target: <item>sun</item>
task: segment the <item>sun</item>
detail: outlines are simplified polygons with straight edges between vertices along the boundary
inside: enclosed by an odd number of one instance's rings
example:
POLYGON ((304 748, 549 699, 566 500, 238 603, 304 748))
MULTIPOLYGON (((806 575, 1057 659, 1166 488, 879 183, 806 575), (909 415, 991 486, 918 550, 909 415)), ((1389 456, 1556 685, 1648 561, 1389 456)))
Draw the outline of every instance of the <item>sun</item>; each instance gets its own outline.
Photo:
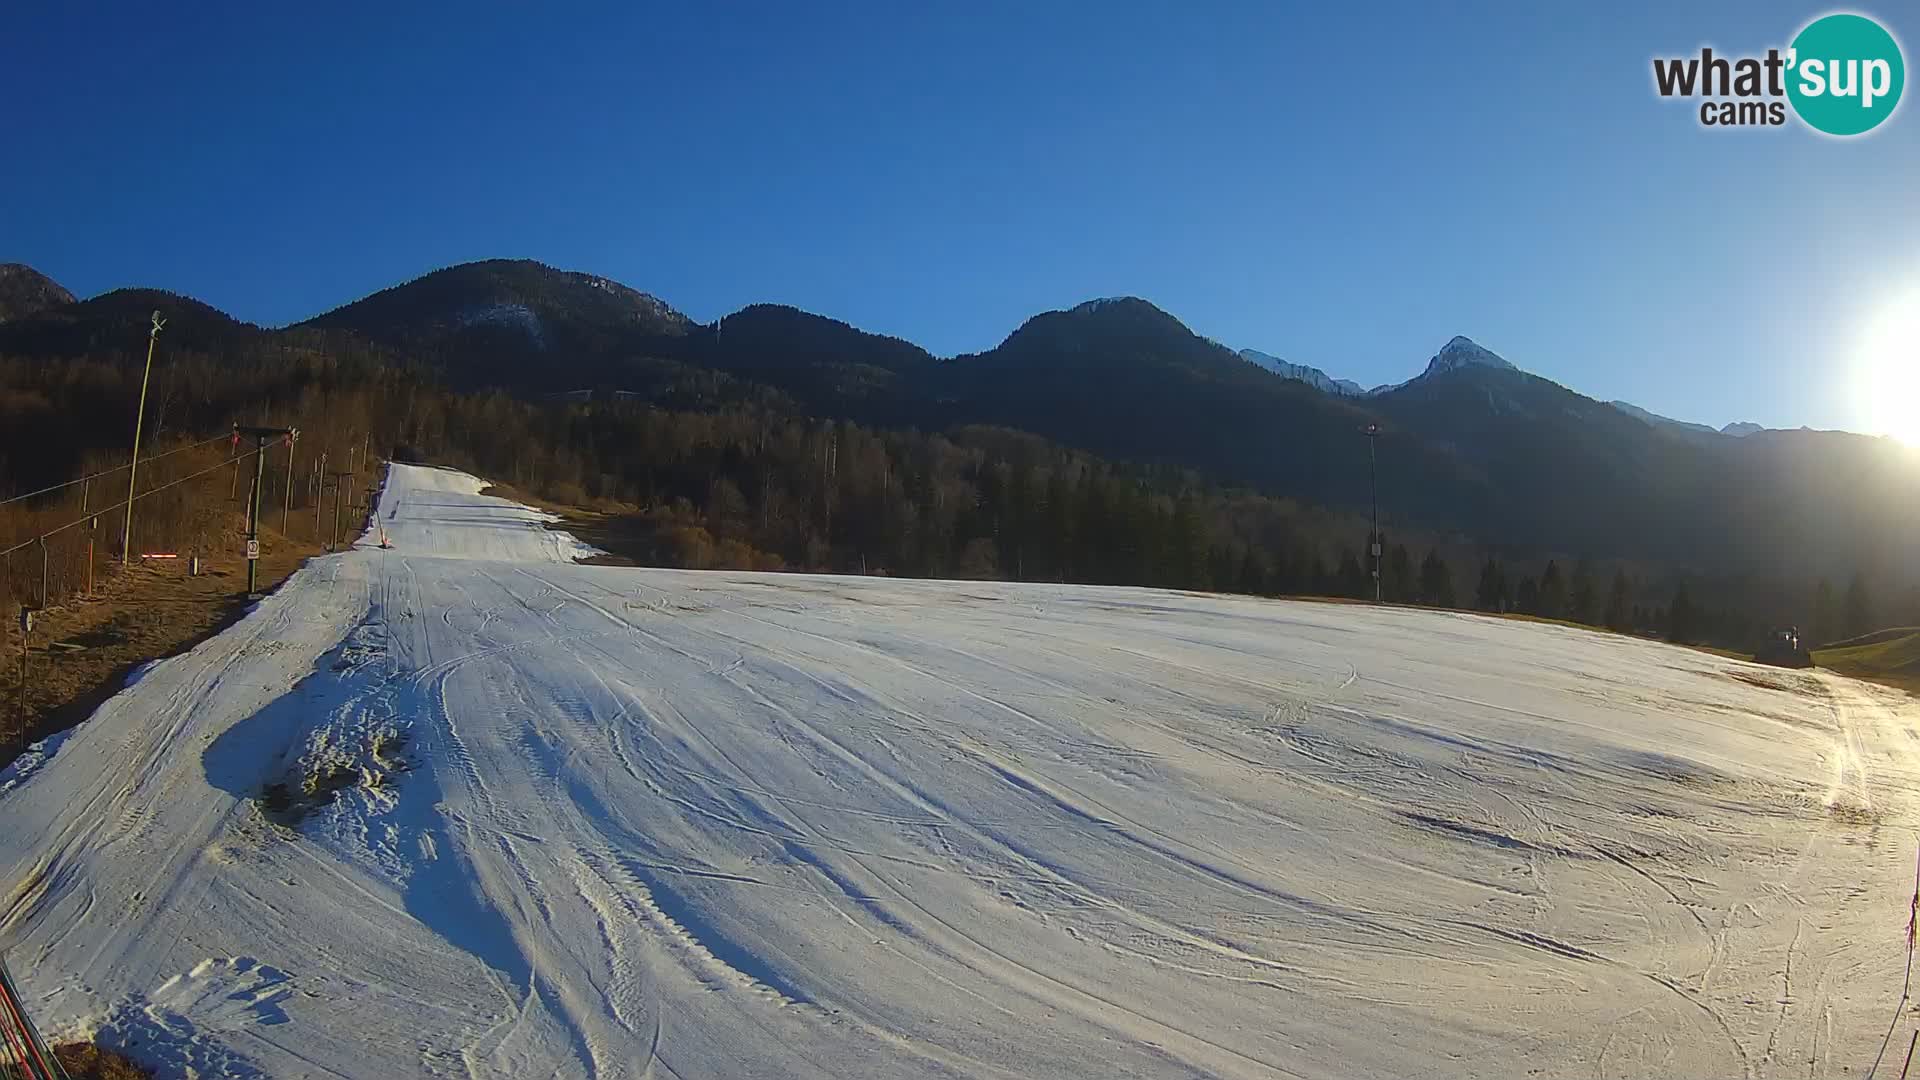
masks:
POLYGON ((1909 446, 1920 447, 1920 289, 1900 297, 1877 314, 1861 339, 1858 391, 1862 395, 1870 431, 1893 436, 1909 446))

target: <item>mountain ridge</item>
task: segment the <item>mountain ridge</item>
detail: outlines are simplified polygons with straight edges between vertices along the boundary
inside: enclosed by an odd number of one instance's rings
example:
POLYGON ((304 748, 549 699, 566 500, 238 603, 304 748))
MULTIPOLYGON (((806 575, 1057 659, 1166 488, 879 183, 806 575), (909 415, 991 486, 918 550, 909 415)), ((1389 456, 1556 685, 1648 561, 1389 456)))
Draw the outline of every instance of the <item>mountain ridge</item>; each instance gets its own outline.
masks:
POLYGON ((71 292, 50 277, 23 263, 0 263, 0 323, 36 314, 41 311, 75 302, 76 298, 71 292))
MULTIPOLYGON (((894 342, 934 362, 947 363, 960 357, 940 357, 905 339, 868 333, 837 319, 781 304, 753 302, 708 324, 698 324, 660 298, 599 274, 560 269, 531 258, 498 258, 458 263, 432 270, 281 327, 259 327, 190 297, 160 289, 117 289, 88 300, 147 295, 161 301, 187 302, 201 315, 267 331, 350 327, 373 341, 394 347, 447 347, 420 332, 418 314, 407 320, 415 334, 393 333, 391 312, 382 310, 396 298, 456 282, 469 289, 469 300, 458 308, 444 308, 427 322, 444 337, 520 335, 543 353, 558 347, 547 335, 545 318, 523 296, 528 278, 542 276, 575 289, 598 290, 613 306, 625 305, 633 326, 659 336, 685 335, 766 309, 782 309, 833 324, 865 337, 894 342), (488 302, 471 299, 475 277, 483 281, 478 291, 488 302)), ((1275 375, 1337 397, 1366 398, 1401 389, 1422 378, 1467 366, 1520 372, 1516 365, 1465 335, 1456 335, 1431 357, 1423 370, 1407 381, 1370 387, 1252 348, 1237 349, 1238 357, 1275 375)), ((25 263, 0 263, 0 323, 18 320, 85 301, 25 263), (24 301, 9 299, 17 294, 32 297, 24 301)), ((1718 428, 1659 415, 1617 399, 1608 403, 1650 424, 1675 431, 1738 437, 1769 429, 1747 422, 1734 422, 1718 428)), ((1087 299, 1065 310, 1082 314, 1139 304, 1184 327, 1179 319, 1140 297, 1123 295, 1087 299)))
POLYGON ((525 397, 613 395, 682 408, 773 408, 820 420, 932 432, 984 425, 1015 429, 1117 461, 1191 471, 1209 483, 1250 489, 1333 509, 1367 506, 1373 481, 1364 432, 1379 426, 1379 500, 1394 520, 1563 555, 1682 561, 1711 550, 1724 565, 1802 566, 1811 551, 1838 566, 1862 558, 1920 563, 1896 552, 1919 552, 1920 519, 1900 497, 1914 472, 1894 444, 1864 436, 1779 432, 1764 437, 1701 436, 1661 426, 1522 370, 1466 337, 1449 340, 1410 381, 1359 397, 1330 394, 1262 368, 1137 296, 1105 298, 1028 318, 993 349, 942 359, 902 339, 870 334, 841 321, 779 305, 750 305, 709 324, 698 324, 636 289, 520 260, 451 267, 282 330, 262 330, 191 300, 129 289, 0 324, 0 354, 45 357, 94 354, 137 361, 154 305, 170 313, 162 351, 197 350, 214 362, 244 355, 249 342, 328 351, 363 338, 376 346, 356 354, 369 362, 425 365, 454 389, 506 389, 525 397), (1856 478, 1844 488, 1826 481, 1836 475, 1856 478))

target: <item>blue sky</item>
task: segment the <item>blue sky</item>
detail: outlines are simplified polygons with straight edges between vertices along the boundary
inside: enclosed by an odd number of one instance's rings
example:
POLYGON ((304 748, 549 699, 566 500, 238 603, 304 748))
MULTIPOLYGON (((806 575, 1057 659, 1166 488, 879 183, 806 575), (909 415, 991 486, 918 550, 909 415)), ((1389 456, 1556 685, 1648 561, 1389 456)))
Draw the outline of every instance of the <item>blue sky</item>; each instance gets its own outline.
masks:
MULTIPOLYGON (((1700 421, 1872 428, 1886 386, 1855 374, 1862 328, 1920 290, 1920 118, 1912 101, 1872 136, 1841 142, 1802 128, 1704 131, 1690 105, 1654 97, 1650 57, 1779 47, 1824 7, 1759 3, 1599 7, 1404 4, 1338 13, 1271 4, 1174 5, 1117 1, 1083 5, 369 5, 29 5, 0 36, 0 87, 8 104, 0 185, 0 261, 28 261, 83 295, 133 283, 175 288, 253 321, 281 325, 454 261, 521 256, 618 278, 706 321, 754 300, 790 303, 951 353, 989 348, 1032 313, 1103 295, 1144 295, 1206 334, 1371 383, 1404 379, 1456 332, 1582 392, 1700 421)), ((1915 54, 1920 22, 1909 5, 1851 8, 1880 18, 1915 54)))

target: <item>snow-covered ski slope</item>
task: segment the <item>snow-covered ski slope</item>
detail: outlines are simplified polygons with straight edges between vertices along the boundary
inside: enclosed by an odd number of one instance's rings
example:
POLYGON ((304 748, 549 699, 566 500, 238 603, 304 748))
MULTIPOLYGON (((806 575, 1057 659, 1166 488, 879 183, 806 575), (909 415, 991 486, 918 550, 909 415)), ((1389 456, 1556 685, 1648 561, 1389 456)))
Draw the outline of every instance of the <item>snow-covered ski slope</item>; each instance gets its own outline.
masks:
POLYGON ((641 570, 571 564, 577 546, 459 473, 396 466, 377 511, 393 542, 318 559, 233 629, 150 671, 58 746, 0 781, 0 937, 50 1033, 99 1024, 103 1037, 182 1075, 404 1077, 1821 1076, 1865 1068, 1884 1037, 1900 987, 1914 862, 1916 710, 1871 687, 1614 637, 1470 616, 1122 589, 641 570))

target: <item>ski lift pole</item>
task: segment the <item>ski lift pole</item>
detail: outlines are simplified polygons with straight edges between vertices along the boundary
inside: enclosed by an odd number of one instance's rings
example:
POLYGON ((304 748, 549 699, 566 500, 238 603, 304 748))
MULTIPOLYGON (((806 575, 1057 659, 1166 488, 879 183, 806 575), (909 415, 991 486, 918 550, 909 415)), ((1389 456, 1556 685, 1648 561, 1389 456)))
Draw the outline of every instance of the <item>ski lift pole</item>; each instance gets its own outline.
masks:
POLYGON ((290 428, 250 427, 235 426, 235 439, 244 434, 255 438, 256 472, 248 505, 246 550, 247 564, 247 596, 257 596, 257 570, 260 553, 259 531, 266 453, 270 440, 286 438, 290 442, 296 431, 290 428))
POLYGON ((290 528, 291 495, 294 484, 294 465, 295 443, 298 433, 290 433, 286 440, 288 451, 288 463, 284 495, 283 518, 282 534, 289 534, 290 528))
POLYGON ((146 362, 143 374, 129 469, 129 487, 122 541, 122 566, 126 566, 130 561, 131 531, 136 485, 137 466, 144 416, 144 408, 153 358, 157 344, 158 335, 165 325, 165 320, 156 309, 151 316, 152 325, 146 362))

